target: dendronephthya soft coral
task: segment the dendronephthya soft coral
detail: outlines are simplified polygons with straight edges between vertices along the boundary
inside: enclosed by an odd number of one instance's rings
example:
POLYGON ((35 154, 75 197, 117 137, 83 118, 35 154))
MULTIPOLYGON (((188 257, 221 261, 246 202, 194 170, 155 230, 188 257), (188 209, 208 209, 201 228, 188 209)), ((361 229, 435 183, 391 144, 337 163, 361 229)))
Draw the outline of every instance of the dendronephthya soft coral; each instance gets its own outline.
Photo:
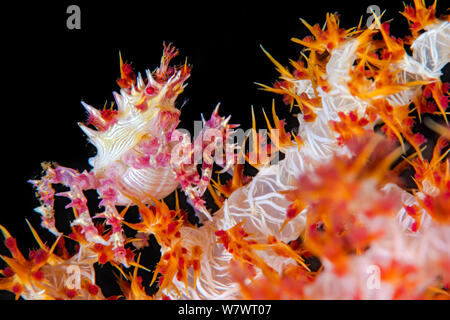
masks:
POLYGON ((448 84, 440 82, 441 70, 450 60, 450 28, 448 17, 435 18, 435 4, 428 7, 420 0, 414 0, 414 7, 406 6, 403 14, 408 20, 412 34, 404 39, 391 36, 389 25, 376 15, 372 26, 341 29, 337 14, 328 14, 324 28, 302 21, 313 35, 293 41, 304 46, 301 59, 291 62, 292 71, 282 65, 264 50, 282 76, 273 86, 262 85, 265 90, 283 95, 283 100, 298 113, 298 130, 286 133, 284 121, 278 118, 273 104, 272 123, 264 113, 269 133, 266 139, 252 131, 250 135, 250 151, 246 153, 228 139, 235 127, 219 116, 217 107, 194 143, 177 128, 181 111, 174 104, 190 74, 189 65, 171 66, 170 61, 179 53, 170 45, 165 47, 159 68, 143 77, 120 59, 120 94, 113 94, 118 108, 99 110, 83 103, 88 113, 88 122, 79 125, 97 149, 97 155, 89 161, 93 170, 83 172, 45 162, 43 178, 32 181, 42 205, 35 210, 42 216, 42 225, 57 237, 50 248, 41 241, 37 231, 30 227, 40 247, 25 259, 7 229, 0 227, 11 256, 2 256, 8 267, 1 272, 0 287, 26 299, 105 299, 95 281, 94 264, 111 263, 121 274, 119 284, 126 299, 172 298, 207 299, 391 299, 447 298, 450 279, 450 161, 448 157, 448 84), (137 274, 138 269, 148 270, 140 261, 139 248, 145 245, 149 235, 153 235, 161 247, 161 258, 154 271, 153 282, 158 281, 160 290, 153 296, 148 295, 137 274), (65 235, 56 228, 54 209, 55 195, 68 198, 75 217, 71 224, 71 234, 65 235), (172 209, 162 200, 180 187, 203 222, 202 226, 192 226, 178 201, 172 209), (426 140, 414 125, 423 122, 442 136, 435 143, 431 160, 422 154, 426 140), (224 186, 218 181, 210 182, 217 153, 228 159, 218 164, 234 176, 224 186), (97 190, 103 212, 89 212, 84 191, 97 190), (406 190, 399 177, 407 168, 414 171, 415 188, 406 190), (254 177, 245 176, 242 163, 235 163, 238 158, 245 159, 259 171, 254 177), (138 206, 140 222, 126 222, 126 212, 130 206, 138 206), (202 197, 207 189, 219 210, 210 213, 202 197), (63 238, 69 238, 78 244, 75 254, 69 254, 63 238), (203 161, 200 176, 195 160, 196 146, 200 146, 203 161), (68 268, 79 270, 78 286, 73 287, 68 268), (123 230, 124 225, 138 232, 135 238, 127 238, 123 230), (67 185, 68 191, 55 194, 54 184, 67 185), (320 268, 312 269, 311 257, 321 262, 320 268), (277 162, 278 153, 284 153, 284 159, 277 162))

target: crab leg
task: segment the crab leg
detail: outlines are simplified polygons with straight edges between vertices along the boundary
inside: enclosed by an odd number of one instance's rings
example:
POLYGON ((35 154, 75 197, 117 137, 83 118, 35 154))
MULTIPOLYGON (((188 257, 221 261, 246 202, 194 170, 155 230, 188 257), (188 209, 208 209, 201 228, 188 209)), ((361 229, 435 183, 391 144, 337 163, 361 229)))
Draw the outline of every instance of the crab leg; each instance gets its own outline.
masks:
MULTIPOLYGON (((210 220, 212 219, 210 214, 205 205, 205 201, 201 198, 206 190, 211 180, 212 173, 214 162, 214 156, 216 151, 222 151, 224 148, 227 152, 226 144, 227 130, 235 126, 227 125, 230 117, 226 118, 220 117, 218 114, 219 105, 217 105, 209 121, 203 121, 204 125, 201 132, 194 142, 194 153, 200 145, 202 147, 203 164, 202 162, 201 177, 198 173, 196 163, 192 162, 188 164, 172 163, 173 168, 177 178, 180 183, 182 189, 188 198, 189 203, 197 210, 201 212, 210 220)), ((192 154, 191 145, 184 146, 189 149, 191 156, 192 154)))
POLYGON ((102 199, 98 207, 104 206, 105 211, 96 215, 95 218, 106 218, 106 224, 111 225, 111 232, 110 241, 115 258, 119 262, 128 267, 126 260, 126 251, 124 247, 125 242, 124 240, 122 226, 122 217, 117 210, 115 205, 117 202, 118 191, 114 187, 114 182, 110 179, 100 179, 100 186, 97 190, 102 199))
POLYGON ((71 225, 78 225, 82 227, 82 232, 88 241, 92 241, 97 243, 108 244, 99 234, 91 219, 87 205, 87 200, 82 190, 93 189, 97 187, 97 180, 93 174, 86 172, 80 173, 73 169, 57 165, 53 168, 48 164, 44 162, 43 166, 47 173, 39 180, 30 180, 29 182, 33 184, 37 190, 41 204, 42 205, 34 210, 42 215, 42 226, 57 236, 62 235, 56 228, 54 214, 54 196, 63 196, 68 198, 72 201, 65 208, 73 208, 76 218, 71 225), (52 184, 63 184, 71 189, 68 191, 55 194, 52 184))

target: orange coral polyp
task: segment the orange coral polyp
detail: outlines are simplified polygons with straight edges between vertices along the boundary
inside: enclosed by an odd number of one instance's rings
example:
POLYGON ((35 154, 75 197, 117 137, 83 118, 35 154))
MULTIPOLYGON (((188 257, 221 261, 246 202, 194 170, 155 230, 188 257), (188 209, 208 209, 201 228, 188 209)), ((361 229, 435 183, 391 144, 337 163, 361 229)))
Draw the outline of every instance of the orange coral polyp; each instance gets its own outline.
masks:
POLYGON ((435 15, 436 7, 437 0, 435 0, 433 4, 427 8, 425 4, 425 0, 414 0, 414 8, 405 4, 404 12, 400 12, 408 21, 412 34, 416 37, 419 33, 422 30, 429 25, 433 24, 437 20, 435 15))
POLYGON ((305 39, 301 40, 294 38, 291 40, 319 53, 323 53, 325 50, 330 52, 342 42, 343 42, 345 38, 353 35, 360 31, 355 29, 357 28, 353 28, 346 30, 339 27, 339 20, 337 14, 327 14, 326 19, 326 29, 324 30, 317 24, 313 26, 309 25, 305 20, 301 19, 302 23, 308 28, 312 35, 313 35, 314 39, 309 37, 305 39))

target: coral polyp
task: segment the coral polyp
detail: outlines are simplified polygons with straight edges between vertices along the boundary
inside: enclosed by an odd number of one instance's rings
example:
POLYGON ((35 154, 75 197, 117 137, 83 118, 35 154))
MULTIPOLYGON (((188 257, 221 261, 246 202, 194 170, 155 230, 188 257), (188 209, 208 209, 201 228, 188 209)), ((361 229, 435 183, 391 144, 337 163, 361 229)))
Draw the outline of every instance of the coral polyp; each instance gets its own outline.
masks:
POLYGON ((8 266, 1 271, 0 288, 25 299, 99 299, 114 298, 137 299, 448 299, 450 295, 450 178, 448 106, 449 84, 441 81, 443 69, 450 61, 450 26, 448 16, 436 17, 436 2, 428 8, 422 0, 414 0, 414 6, 406 5, 402 14, 407 20, 410 34, 402 38, 392 35, 389 22, 374 14, 372 25, 342 29, 338 14, 327 14, 324 26, 301 21, 311 35, 294 41, 302 47, 300 58, 285 66, 266 50, 261 50, 275 66, 281 77, 272 84, 258 84, 263 90, 280 95, 298 125, 290 131, 285 121, 277 116, 280 106, 272 102, 271 118, 263 111, 268 135, 258 132, 253 107, 250 111, 254 127, 237 144, 232 138, 240 132, 215 108, 209 120, 202 119, 202 131, 192 140, 179 125, 184 111, 175 106, 192 72, 189 64, 174 65, 170 62, 179 54, 172 44, 165 44, 160 64, 155 70, 139 74, 120 57, 119 93, 113 92, 115 103, 109 108, 98 109, 82 102, 88 120, 78 124, 96 150, 96 155, 89 159, 90 170, 82 171, 48 162, 43 163, 42 178, 31 180, 41 205, 34 210, 41 216, 42 226, 56 237, 49 246, 42 241, 37 230, 27 223, 40 248, 25 257, 6 228, 0 227, 9 255, 0 256, 8 266), (121 296, 105 297, 96 280, 94 266, 109 264, 117 270, 121 296), (74 216, 67 233, 58 229, 55 201, 67 197, 74 216), (154 238, 160 247, 161 257, 154 269, 141 262, 142 249, 152 244, 154 238), (137 272, 153 272, 150 284, 158 288, 151 294, 137 272), (92 210, 86 194, 87 190, 96 190, 99 207, 92 210), (133 208, 139 212, 138 222, 128 219, 127 212, 133 208), (76 244, 74 252, 68 250, 65 238, 76 244), (178 197, 183 197, 192 208, 183 208, 178 197), (189 210, 201 221, 193 225, 189 210), (165 198, 173 194, 175 203, 166 203, 165 198), (251 176, 246 169, 251 167, 257 173, 251 176), (436 134, 427 137, 423 128, 436 134), (220 175, 214 180, 213 173, 217 168, 220 175))

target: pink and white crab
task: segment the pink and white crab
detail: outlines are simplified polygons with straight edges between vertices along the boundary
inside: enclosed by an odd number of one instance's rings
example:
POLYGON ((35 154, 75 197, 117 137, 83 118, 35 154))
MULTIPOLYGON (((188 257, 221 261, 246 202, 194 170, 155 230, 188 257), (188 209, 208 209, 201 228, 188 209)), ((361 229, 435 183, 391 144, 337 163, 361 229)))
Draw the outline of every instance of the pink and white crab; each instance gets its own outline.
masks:
POLYGON ((213 167, 213 154, 217 147, 229 147, 226 143, 227 130, 235 126, 228 124, 228 119, 218 116, 218 107, 214 111, 210 119, 203 123, 202 133, 195 139, 201 139, 206 131, 211 130, 222 139, 196 141, 195 145, 202 146, 203 163, 201 177, 197 169, 197 164, 192 161, 194 153, 191 142, 182 132, 176 129, 179 123, 180 110, 175 107, 175 101, 186 85, 184 83, 190 75, 190 67, 186 64, 177 67, 169 66, 170 60, 179 53, 172 45, 165 45, 160 65, 153 73, 147 70, 145 80, 140 74, 136 77, 130 65, 125 63, 120 59, 121 77, 117 82, 121 88, 120 93, 113 93, 118 109, 99 110, 82 102, 88 114, 87 124, 78 123, 97 150, 97 155, 89 160, 92 170, 81 173, 73 169, 56 165, 44 164, 45 174, 40 180, 30 181, 36 188, 42 205, 34 210, 42 215, 42 225, 56 235, 60 235, 55 226, 54 215, 54 190, 51 184, 60 184, 70 187, 69 191, 55 194, 69 198, 72 202, 66 207, 73 207, 76 218, 71 224, 80 226, 86 240, 112 246, 116 261, 126 265, 122 218, 115 206, 128 206, 135 200, 146 203, 166 197, 180 185, 191 205, 209 219, 212 217, 205 206, 205 201, 201 198, 210 181, 213 167), (100 207, 104 206, 104 211, 96 214, 93 218, 105 218, 107 224, 112 227, 109 243, 100 235, 92 220, 83 190, 96 189, 101 199, 100 207), (95 126, 96 130, 89 128, 89 125, 95 126))

